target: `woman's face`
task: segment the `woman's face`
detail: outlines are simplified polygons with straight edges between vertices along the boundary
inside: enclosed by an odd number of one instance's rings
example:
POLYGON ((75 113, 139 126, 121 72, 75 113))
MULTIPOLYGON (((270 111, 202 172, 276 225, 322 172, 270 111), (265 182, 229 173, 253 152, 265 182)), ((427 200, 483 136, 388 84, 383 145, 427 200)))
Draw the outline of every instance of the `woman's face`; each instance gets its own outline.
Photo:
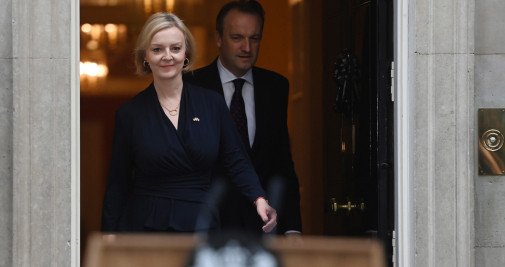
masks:
POLYGON ((181 76, 184 63, 186 56, 185 38, 183 32, 176 27, 169 27, 171 28, 166 28, 157 32, 152 38, 148 48, 146 50, 145 60, 148 62, 153 74, 154 79, 172 79, 181 76))

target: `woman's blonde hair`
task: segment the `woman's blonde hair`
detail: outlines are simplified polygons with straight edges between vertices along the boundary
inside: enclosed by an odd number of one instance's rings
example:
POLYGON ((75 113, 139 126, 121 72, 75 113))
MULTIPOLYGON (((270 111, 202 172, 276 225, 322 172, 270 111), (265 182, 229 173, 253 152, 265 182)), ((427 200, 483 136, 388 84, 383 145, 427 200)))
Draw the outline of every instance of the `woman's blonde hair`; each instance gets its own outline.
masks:
POLYGON ((171 13, 157 13, 149 17, 142 29, 138 37, 135 49, 135 62, 137 75, 146 75, 152 72, 148 64, 143 63, 146 54, 146 50, 149 46, 151 40, 156 33, 166 28, 177 27, 183 34, 185 39, 186 57, 188 59, 183 68, 183 72, 189 71, 194 63, 196 54, 196 47, 193 35, 181 20, 175 15, 171 13))

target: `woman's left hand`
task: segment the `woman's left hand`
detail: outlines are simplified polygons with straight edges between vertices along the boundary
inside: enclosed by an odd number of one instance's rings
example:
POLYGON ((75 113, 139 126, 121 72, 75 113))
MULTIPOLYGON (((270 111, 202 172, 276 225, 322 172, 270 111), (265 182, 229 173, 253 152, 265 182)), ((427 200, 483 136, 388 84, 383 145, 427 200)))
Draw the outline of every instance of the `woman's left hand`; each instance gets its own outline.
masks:
POLYGON ((262 228, 263 231, 268 233, 269 232, 273 230, 273 229, 277 224, 276 220, 277 216, 276 210, 269 205, 265 198, 260 198, 255 202, 258 214, 265 224, 262 228))

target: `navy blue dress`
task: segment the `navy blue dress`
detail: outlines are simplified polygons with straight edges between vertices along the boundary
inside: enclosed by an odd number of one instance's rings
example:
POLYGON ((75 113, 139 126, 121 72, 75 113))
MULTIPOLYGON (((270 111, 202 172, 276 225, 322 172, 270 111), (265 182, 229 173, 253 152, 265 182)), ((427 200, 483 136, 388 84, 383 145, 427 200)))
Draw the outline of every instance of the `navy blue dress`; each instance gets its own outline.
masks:
POLYGON ((181 99, 178 126, 177 130, 161 107, 153 84, 117 109, 116 116, 111 161, 103 207, 102 222, 102 231, 109 232, 181 231, 186 232, 202 231, 219 227, 218 214, 212 213, 208 203, 215 201, 208 194, 211 183, 212 171, 219 163, 227 171, 233 182, 252 204, 258 197, 266 195, 245 151, 224 100, 219 94, 184 82, 181 99))

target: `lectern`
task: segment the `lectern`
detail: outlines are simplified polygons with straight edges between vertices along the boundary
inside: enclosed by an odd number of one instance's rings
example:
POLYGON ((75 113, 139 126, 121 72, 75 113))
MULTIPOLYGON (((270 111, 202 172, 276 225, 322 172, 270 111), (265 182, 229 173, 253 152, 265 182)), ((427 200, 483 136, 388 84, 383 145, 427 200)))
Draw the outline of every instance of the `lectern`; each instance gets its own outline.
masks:
MULTIPOLYGON (((236 248, 245 245, 234 241, 233 237, 221 247, 212 246, 206 236, 197 234, 121 234, 110 236, 103 236, 97 233, 90 236, 84 257, 84 267, 164 267, 168 266, 179 267, 187 267, 191 266, 200 267, 202 262, 208 260, 204 266, 216 266, 209 263, 211 261, 244 260, 244 255, 252 257, 259 253, 252 252, 254 246, 248 245, 244 249, 236 248), (207 256, 198 256, 197 254, 206 250, 207 256), (199 259, 199 265, 195 265, 197 255, 199 259), (242 256, 237 255, 245 251, 242 256), (231 246, 227 250, 226 246, 231 246)), ((366 238, 350 238, 311 236, 304 236, 299 240, 293 240, 277 236, 267 236, 261 240, 260 245, 267 252, 275 256, 276 264, 268 266, 299 267, 297 266, 310 267, 385 267, 385 258, 381 244, 378 240, 366 238)), ((244 266, 256 266, 249 261, 244 266)), ((226 267, 225 263, 219 267, 226 267)))

